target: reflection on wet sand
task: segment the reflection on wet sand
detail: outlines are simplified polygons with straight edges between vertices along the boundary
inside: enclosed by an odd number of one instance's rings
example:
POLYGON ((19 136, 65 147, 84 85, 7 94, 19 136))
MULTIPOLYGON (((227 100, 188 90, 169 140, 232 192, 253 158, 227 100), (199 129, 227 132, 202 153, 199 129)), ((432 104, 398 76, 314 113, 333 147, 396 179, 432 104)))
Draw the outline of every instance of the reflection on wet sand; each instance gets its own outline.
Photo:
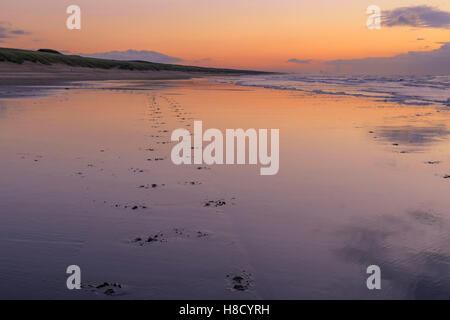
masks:
POLYGON ((450 259, 450 251, 446 244, 450 230, 448 221, 435 213, 420 209, 407 211, 402 216, 380 216, 375 220, 369 220, 364 223, 345 228, 339 233, 344 245, 341 249, 336 250, 338 256, 342 259, 366 266, 376 262, 383 272, 382 277, 384 284, 394 290, 404 292, 404 298, 411 299, 447 299, 450 293, 450 279, 449 275, 450 259))
POLYGON ((0 298, 148 298, 152 299, 219 298, 358 298, 441 297, 448 292, 448 273, 443 269, 448 263, 449 180, 441 178, 450 173, 450 148, 447 125, 450 114, 445 108, 438 111, 432 106, 408 106, 376 102, 361 97, 318 95, 259 88, 248 88, 199 80, 182 81, 155 81, 78 83, 53 95, 3 100, 0 115, 0 211, 2 218, 0 229, 0 298), (177 128, 190 129, 194 120, 202 120, 205 126, 222 130, 229 128, 280 128, 280 170, 276 176, 260 176, 257 167, 244 165, 216 166, 195 165, 175 166, 170 159, 170 133, 177 128), (384 290, 378 293, 368 292, 365 283, 365 264, 379 264, 382 268, 384 290), (65 290, 65 267, 77 263, 82 269, 84 288, 76 292, 65 290), (399 153, 418 149, 422 152, 399 153))
POLYGON ((375 131, 380 137, 398 145, 401 145, 409 147, 426 147, 426 146, 440 141, 446 138, 450 133, 445 124, 431 124, 427 127, 421 126, 408 125, 400 126, 380 126, 375 131))

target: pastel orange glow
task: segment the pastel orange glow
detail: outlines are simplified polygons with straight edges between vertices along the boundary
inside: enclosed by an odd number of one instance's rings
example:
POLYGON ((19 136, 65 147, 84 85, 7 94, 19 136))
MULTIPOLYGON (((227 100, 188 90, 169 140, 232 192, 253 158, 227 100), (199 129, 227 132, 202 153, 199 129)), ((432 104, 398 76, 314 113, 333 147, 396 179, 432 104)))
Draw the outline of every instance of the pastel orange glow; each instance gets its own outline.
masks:
MULTIPOLYGON (((4 39, 0 46, 30 49, 51 48, 78 53, 95 53, 115 50, 124 51, 129 49, 152 50, 199 65, 270 70, 285 70, 309 67, 285 62, 289 59, 311 59, 316 61, 391 56, 412 51, 429 51, 440 47, 440 42, 450 41, 450 29, 440 28, 384 27, 380 30, 370 30, 366 28, 366 7, 372 3, 359 0, 336 1, 330 0, 303 1, 277 0, 229 0, 225 1, 197 0, 95 0, 72 0, 68 1, 44 0, 37 1, 21 0, 3 0, 0 4, 0 21, 30 33, 23 36, 4 39), (82 12, 82 30, 68 30, 65 26, 67 15, 65 11, 70 4, 80 5, 82 12)), ((408 5, 429 5, 450 12, 450 2, 446 0, 411 0, 408 5)), ((406 2, 395 0, 377 0, 376 6, 388 10, 403 6, 406 2)))

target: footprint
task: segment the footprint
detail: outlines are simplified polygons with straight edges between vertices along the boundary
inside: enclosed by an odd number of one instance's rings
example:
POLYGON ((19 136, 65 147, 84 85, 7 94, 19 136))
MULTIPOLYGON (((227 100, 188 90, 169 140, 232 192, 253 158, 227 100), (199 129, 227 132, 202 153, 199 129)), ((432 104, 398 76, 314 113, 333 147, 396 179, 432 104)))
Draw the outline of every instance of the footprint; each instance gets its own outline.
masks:
POLYGON ((210 200, 204 203, 204 207, 219 207, 227 205, 225 201, 221 199, 222 200, 210 200))
POLYGON ((230 286, 233 291, 245 291, 249 290, 253 283, 252 275, 244 270, 241 273, 237 274, 230 274, 226 275, 226 277, 230 283, 230 286))

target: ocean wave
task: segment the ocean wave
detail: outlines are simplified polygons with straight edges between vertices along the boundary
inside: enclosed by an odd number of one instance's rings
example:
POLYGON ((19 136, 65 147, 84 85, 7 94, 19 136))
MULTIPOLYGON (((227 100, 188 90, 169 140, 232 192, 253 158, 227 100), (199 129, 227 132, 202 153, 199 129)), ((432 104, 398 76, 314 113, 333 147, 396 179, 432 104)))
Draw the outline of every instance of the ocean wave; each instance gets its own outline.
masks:
POLYGON ((307 76, 291 75, 254 76, 249 76, 226 78, 217 78, 212 81, 250 87, 259 87, 278 90, 299 91, 315 94, 349 96, 369 98, 384 102, 394 102, 406 105, 431 105, 450 106, 450 76, 412 76, 408 77, 394 76, 390 77, 382 76, 379 77, 375 76, 347 77, 339 76, 307 76))

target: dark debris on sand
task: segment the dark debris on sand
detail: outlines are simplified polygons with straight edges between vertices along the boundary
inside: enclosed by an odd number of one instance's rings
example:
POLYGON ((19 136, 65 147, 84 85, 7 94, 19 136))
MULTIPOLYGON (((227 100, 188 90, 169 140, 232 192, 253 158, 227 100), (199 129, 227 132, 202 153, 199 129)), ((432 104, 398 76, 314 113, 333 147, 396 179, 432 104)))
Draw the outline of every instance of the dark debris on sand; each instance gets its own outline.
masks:
POLYGON ((143 189, 148 189, 152 188, 153 189, 158 187, 159 186, 165 186, 165 184, 160 184, 160 185, 153 183, 151 184, 139 185, 138 188, 143 189))
POLYGON ((198 181, 186 181, 182 184, 187 185, 193 185, 191 186, 197 185, 201 185, 202 183, 198 181))
POLYGON ((113 205, 111 205, 115 208, 117 208, 130 209, 134 211, 140 209, 146 209, 148 208, 147 205, 143 204, 121 204, 117 203, 113 205))
POLYGON ((232 204, 230 205, 235 205, 234 200, 236 200, 235 196, 234 198, 233 196, 228 203, 223 199, 213 200, 209 200, 203 203, 203 206, 206 207, 221 207, 226 205, 230 203, 232 204))
POLYGON ((113 282, 111 283, 107 282, 103 282, 103 283, 97 285, 93 284, 84 284, 80 287, 83 289, 86 289, 91 291, 92 292, 97 294, 100 293, 110 296, 117 296, 125 294, 124 290, 123 289, 123 285, 117 282, 113 282))
POLYGON ((159 242, 165 242, 167 241, 163 233, 156 233, 156 234, 145 237, 137 237, 131 242, 139 244, 140 246, 144 246, 145 244, 159 242))
POLYGON ((239 274, 238 275, 234 274, 230 274, 226 275, 226 278, 230 281, 231 287, 232 290, 237 291, 247 291, 251 286, 253 282, 251 273, 249 273, 244 270, 239 274))
POLYGON ((209 201, 208 201, 204 203, 204 207, 219 207, 227 205, 225 204, 227 203, 223 200, 211 200, 209 201))
POLYGON ((160 232, 153 234, 149 236, 139 236, 133 239, 130 243, 135 243, 141 246, 147 245, 147 244, 167 242, 171 239, 175 239, 184 238, 188 239, 205 238, 210 236, 210 233, 203 231, 188 231, 183 228, 175 228, 166 232, 160 232))

